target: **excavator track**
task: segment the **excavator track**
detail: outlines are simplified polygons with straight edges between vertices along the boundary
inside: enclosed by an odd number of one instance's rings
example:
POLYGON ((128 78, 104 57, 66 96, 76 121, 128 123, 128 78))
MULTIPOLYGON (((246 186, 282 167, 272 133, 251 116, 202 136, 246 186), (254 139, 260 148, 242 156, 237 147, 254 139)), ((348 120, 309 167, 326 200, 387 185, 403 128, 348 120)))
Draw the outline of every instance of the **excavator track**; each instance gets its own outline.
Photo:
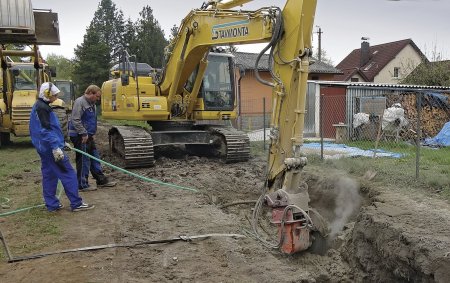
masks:
POLYGON ((109 130, 109 143, 111 152, 119 155, 122 160, 124 168, 146 167, 153 166, 155 162, 154 155, 154 151, 152 139, 150 134, 142 128, 130 126, 115 126, 109 130))
POLYGON ((224 144, 220 146, 223 147, 223 151, 221 153, 227 163, 241 162, 248 161, 250 157, 250 141, 248 135, 243 132, 237 130, 233 128, 228 127, 224 128, 215 128, 210 128, 215 136, 220 136, 224 144))

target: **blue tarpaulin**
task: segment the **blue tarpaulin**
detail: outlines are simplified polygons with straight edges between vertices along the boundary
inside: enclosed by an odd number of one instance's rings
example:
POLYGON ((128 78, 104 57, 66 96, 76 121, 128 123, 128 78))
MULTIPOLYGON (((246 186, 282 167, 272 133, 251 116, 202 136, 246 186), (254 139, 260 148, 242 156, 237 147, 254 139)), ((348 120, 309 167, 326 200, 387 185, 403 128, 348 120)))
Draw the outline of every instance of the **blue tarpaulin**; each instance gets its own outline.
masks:
MULTIPOLYGON (((359 156, 373 157, 375 149, 368 150, 364 150, 356 147, 351 147, 344 144, 337 144, 325 142, 324 145, 324 150, 331 151, 339 154, 339 156, 348 156, 352 157, 359 156)), ((399 158, 403 156, 401 153, 388 152, 377 148, 376 153, 376 157, 388 157, 399 158)), ((320 143, 305 143, 302 147, 306 149, 320 149, 321 146, 320 143)))
POLYGON ((450 146, 450 122, 447 122, 443 127, 439 133, 434 137, 425 139, 424 144, 424 145, 431 146, 441 147, 446 146, 450 146))

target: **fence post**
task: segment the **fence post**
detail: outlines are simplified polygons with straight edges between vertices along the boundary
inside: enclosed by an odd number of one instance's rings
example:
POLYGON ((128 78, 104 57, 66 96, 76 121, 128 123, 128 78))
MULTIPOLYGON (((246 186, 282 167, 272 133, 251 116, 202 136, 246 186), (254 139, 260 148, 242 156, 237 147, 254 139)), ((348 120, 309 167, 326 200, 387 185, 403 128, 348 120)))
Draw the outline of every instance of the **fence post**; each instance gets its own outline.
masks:
POLYGON ((416 179, 420 178, 419 177, 420 154, 420 150, 421 130, 421 120, 422 96, 422 92, 417 92, 416 102, 417 112, 417 120, 416 149, 416 179))
POLYGON ((320 140, 321 146, 320 157, 322 161, 324 158, 323 153, 324 149, 323 142, 323 106, 324 96, 322 93, 320 96, 319 114, 319 124, 320 140))
POLYGON ((266 103, 265 97, 263 97, 263 142, 264 140, 263 147, 264 151, 266 148, 266 125, 265 127, 266 123, 266 110, 265 112, 266 105, 265 107, 266 103))

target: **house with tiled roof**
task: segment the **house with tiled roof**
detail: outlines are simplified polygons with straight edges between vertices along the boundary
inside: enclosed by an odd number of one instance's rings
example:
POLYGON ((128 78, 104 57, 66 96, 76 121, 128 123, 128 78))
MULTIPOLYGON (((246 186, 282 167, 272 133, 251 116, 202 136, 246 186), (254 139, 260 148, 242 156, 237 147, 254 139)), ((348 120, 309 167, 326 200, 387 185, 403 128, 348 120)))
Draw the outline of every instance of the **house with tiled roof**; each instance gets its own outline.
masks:
POLYGON ((360 48, 354 50, 339 63, 336 67, 344 73, 340 74, 334 76, 334 80, 352 82, 369 82, 380 83, 397 84, 415 69, 418 65, 424 61, 428 61, 423 53, 411 39, 407 39, 371 46, 367 39, 363 38, 360 48))

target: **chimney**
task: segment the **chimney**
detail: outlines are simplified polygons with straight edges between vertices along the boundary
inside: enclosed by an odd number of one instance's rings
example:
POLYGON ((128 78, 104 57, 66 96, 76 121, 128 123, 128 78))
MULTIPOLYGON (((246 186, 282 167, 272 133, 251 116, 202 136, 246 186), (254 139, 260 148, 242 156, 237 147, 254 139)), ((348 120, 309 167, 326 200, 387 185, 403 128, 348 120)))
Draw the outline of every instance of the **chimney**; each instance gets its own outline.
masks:
POLYGON ((370 51, 369 53, 370 45, 368 41, 370 39, 367 37, 363 37, 362 36, 361 41, 362 39, 360 53, 361 51, 360 58, 360 67, 362 67, 368 63, 370 59, 370 51))

